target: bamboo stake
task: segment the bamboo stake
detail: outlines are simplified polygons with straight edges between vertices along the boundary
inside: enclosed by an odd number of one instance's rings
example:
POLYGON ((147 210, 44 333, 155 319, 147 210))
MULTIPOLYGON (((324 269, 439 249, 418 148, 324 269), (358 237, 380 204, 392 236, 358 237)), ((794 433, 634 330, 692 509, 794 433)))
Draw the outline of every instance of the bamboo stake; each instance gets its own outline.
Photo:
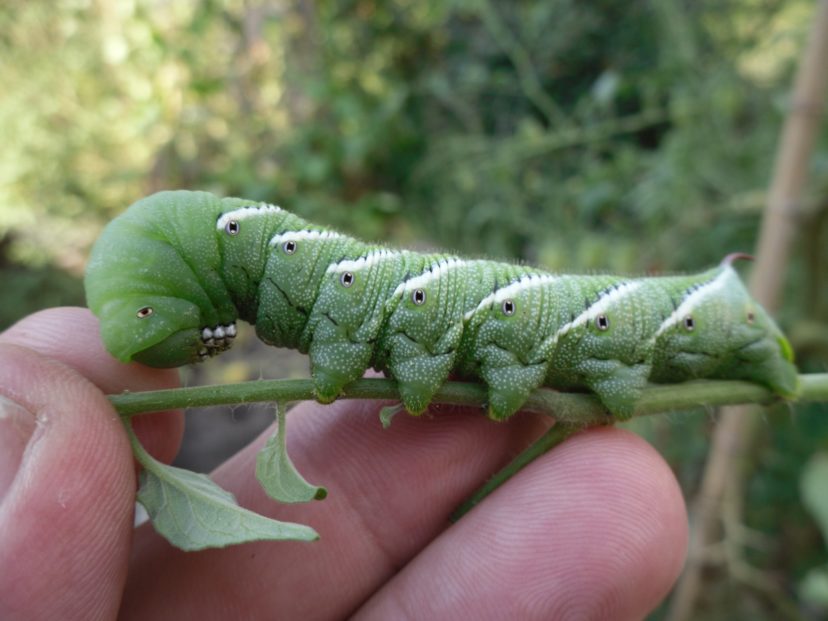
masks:
MULTIPOLYGON (((819 127, 828 83, 828 0, 821 0, 815 10, 815 19, 797 72, 791 104, 783 129, 765 209, 758 245, 756 264, 750 280, 750 288, 754 297, 772 313, 778 308, 789 254, 799 223, 802 195, 808 172, 808 166, 819 127)), ((721 420, 715 432, 703 479, 692 511, 690 545, 687 566, 674 592, 667 621, 683 621, 690 619, 702 584, 701 572, 704 564, 704 553, 720 520, 724 495, 743 494, 742 477, 737 481, 728 475, 747 452, 754 441, 755 417, 751 417, 744 406, 724 408, 721 420)))

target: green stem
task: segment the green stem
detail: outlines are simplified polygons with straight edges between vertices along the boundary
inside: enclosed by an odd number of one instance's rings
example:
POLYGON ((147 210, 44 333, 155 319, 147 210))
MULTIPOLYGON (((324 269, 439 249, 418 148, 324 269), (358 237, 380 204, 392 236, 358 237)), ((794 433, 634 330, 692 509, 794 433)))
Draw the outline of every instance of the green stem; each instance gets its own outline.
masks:
POLYGON ((457 521, 496 489, 528 464, 564 441, 578 429, 571 425, 554 425, 546 433, 517 456, 505 467, 499 471, 469 497, 451 514, 449 519, 453 522, 457 521))
POLYGON ((130 418, 125 417, 123 420, 135 459, 145 470, 155 471, 154 465, 155 460, 143 447, 135 433, 130 418))
MULTIPOLYGON (((110 401, 125 421, 136 458, 146 468, 152 468, 152 460, 137 440, 128 419, 133 415, 173 409, 258 402, 284 402, 313 399, 313 383, 309 380, 260 380, 234 384, 109 395, 110 401)), ((556 392, 548 389, 540 389, 532 393, 522 409, 553 416, 557 423, 481 487, 451 515, 454 522, 529 463, 561 443, 576 431, 585 427, 611 423, 612 419, 594 395, 556 392)), ((686 409, 741 403, 770 403, 779 399, 771 390, 749 382, 704 380, 672 385, 651 385, 643 392, 634 416, 640 416, 686 409)), ((438 392, 433 401, 437 403, 477 406, 482 410, 487 398, 485 386, 478 384, 448 382, 438 392)), ((386 379, 363 379, 346 386, 341 399, 399 399, 396 382, 386 379)), ((828 373, 800 375, 800 392, 797 402, 828 401, 828 373)), ((280 436, 284 439, 284 429, 280 428, 280 436)))
MULTIPOLYGON (((174 409, 259 402, 285 402, 314 399, 312 380, 257 380, 244 383, 118 394, 108 396, 116 410, 123 416, 174 409)), ((703 407, 744 403, 769 403, 779 399, 769 390, 753 383, 737 381, 702 380, 678 384, 648 386, 640 399, 636 412, 638 416, 703 407)), ((560 423, 579 426, 608 423, 608 414, 595 396, 586 394, 557 392, 549 389, 540 389, 531 394, 523 409, 552 416, 560 423)), ((434 399, 435 403, 476 406, 483 407, 487 397, 485 387, 480 384, 448 382, 438 392, 434 399)), ((395 382, 387 379, 360 379, 347 386, 341 399, 400 399, 395 382)), ((828 373, 800 375, 800 394, 797 402, 828 401, 828 373)))

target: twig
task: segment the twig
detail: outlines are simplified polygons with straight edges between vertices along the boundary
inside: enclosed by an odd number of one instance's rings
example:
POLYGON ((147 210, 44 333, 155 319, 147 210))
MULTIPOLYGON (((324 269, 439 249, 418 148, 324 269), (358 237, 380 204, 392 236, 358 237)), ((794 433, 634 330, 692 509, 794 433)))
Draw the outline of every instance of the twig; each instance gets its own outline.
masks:
POLYGON ((477 4, 480 15, 488 31, 507 56, 515 68, 521 88, 526 97, 544 116, 549 126, 562 125, 566 120, 566 116, 559 108, 553 99, 545 92, 534 67, 530 56, 517 37, 510 32, 507 26, 503 23, 489 0, 478 0, 477 4))
MULTIPOLYGON (((258 380, 232 384, 138 392, 128 392, 108 397, 121 416, 127 416, 173 409, 261 402, 286 402, 313 399, 313 386, 311 380, 258 380)), ((769 403, 778 399, 769 389, 748 382, 703 380, 678 384, 652 385, 645 389, 636 409, 635 416, 641 416, 700 407, 739 403, 769 403)), ((587 394, 558 392, 548 389, 540 389, 531 394, 523 409, 552 416, 561 424, 585 427, 611 421, 607 412, 595 396, 587 394)), ((480 384, 448 382, 437 393, 433 402, 448 404, 483 407, 487 399, 486 389, 480 384)), ((395 382, 385 378, 360 379, 345 387, 342 399, 399 399, 399 393, 395 382)), ((828 401, 828 373, 800 375, 801 390, 797 402, 828 401)))
MULTIPOLYGON (((546 132, 539 136, 511 136, 495 141, 485 137, 476 137, 457 139, 443 142, 428 167, 428 171, 437 169, 450 160, 477 158, 475 164, 480 171, 516 163, 534 158, 548 155, 557 151, 605 142, 622 135, 633 133, 680 118, 679 113, 656 107, 645 109, 630 115, 599 121, 586 126, 569 124, 564 128, 546 132)), ((417 178, 426 176, 426 168, 417 172, 417 178)), ((691 111, 680 114, 690 115, 691 111)))
MULTIPOLYGON (((594 395, 557 392, 542 388, 531 395, 522 409, 550 415, 556 419, 556 424, 462 503, 450 518, 456 521, 532 461, 560 444, 579 429, 612 423, 613 419, 594 395)), ((141 413, 190 407, 258 402, 283 402, 312 399, 314 386, 310 380, 260 380, 234 384, 131 393, 108 396, 117 410, 125 419, 141 413)), ((635 415, 640 416, 721 404, 746 402, 769 403, 777 399, 771 391, 759 385, 735 381, 696 381, 673 385, 652 385, 645 390, 637 405, 635 415)), ((482 408, 487 398, 486 389, 480 384, 449 382, 442 387, 435 397, 435 403, 478 406, 482 408)), ((348 385, 341 398, 398 399, 397 382, 385 379, 361 379, 348 385)), ((799 401, 828 401, 828 374, 801 375, 799 401)))
POLYGON ((498 487, 530 463, 564 441, 578 429, 573 425, 562 425, 558 424, 551 428, 539 439, 522 452, 504 468, 498 472, 459 506, 450 516, 451 522, 456 522, 484 499, 498 487))

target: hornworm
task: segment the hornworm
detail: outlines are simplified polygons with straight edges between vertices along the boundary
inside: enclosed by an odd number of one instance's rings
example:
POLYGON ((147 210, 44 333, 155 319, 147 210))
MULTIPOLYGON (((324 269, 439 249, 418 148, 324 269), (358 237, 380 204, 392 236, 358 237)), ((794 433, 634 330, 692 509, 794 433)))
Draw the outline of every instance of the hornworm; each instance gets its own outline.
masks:
POLYGON ((100 319, 103 342, 115 358, 161 367, 172 367, 203 360, 228 349, 235 338, 237 318, 255 324, 258 336, 267 343, 308 352, 316 398, 329 403, 371 366, 396 379, 403 404, 413 415, 423 412, 449 375, 481 379, 488 387, 488 413, 495 420, 512 416, 536 387, 593 391, 612 414, 621 419, 630 417, 647 382, 680 382, 697 378, 741 379, 759 383, 790 399, 797 392, 797 374, 790 345, 768 314, 751 298, 731 264, 736 255, 729 255, 719 266, 698 274, 640 278, 605 275, 558 275, 522 265, 436 253, 425 254, 366 243, 310 223, 274 205, 198 192, 162 192, 138 201, 108 225, 93 248, 85 279, 88 305, 100 319))

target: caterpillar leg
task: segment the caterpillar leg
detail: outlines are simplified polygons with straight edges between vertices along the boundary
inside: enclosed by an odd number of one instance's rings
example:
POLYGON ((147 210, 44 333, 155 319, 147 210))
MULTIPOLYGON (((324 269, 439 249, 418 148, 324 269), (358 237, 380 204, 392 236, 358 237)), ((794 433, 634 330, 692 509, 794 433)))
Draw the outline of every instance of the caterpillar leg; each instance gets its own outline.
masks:
POLYGON ((527 364, 519 360, 515 354, 496 345, 489 345, 482 351, 480 377, 487 383, 489 396, 488 409, 488 416, 495 420, 503 420, 514 414, 524 403, 532 391, 542 385, 547 371, 547 363, 527 364))
POLYGON ((454 364, 454 354, 444 354, 442 355, 429 355, 411 358, 393 366, 389 365, 389 369, 398 383, 402 403, 408 412, 415 415, 420 414, 426 410, 434 395, 446 380, 454 364))
POLYGON ((345 385, 361 377, 369 365, 373 346, 369 343, 357 342, 350 339, 343 329, 330 320, 321 321, 315 331, 309 352, 314 389, 318 401, 322 403, 330 403, 338 397, 345 385))
POLYGON ((620 420, 626 420, 632 417, 637 402, 648 381, 652 366, 648 364, 627 365, 617 360, 603 360, 591 359, 582 363, 582 370, 588 378, 584 382, 590 390, 594 392, 611 413, 620 420))
POLYGON ((401 332, 389 337, 389 357, 387 366, 390 373, 398 382, 402 402, 408 412, 417 415, 425 411, 437 391, 447 379, 455 364, 456 348, 462 333, 462 323, 450 329, 431 351, 426 347, 401 332))

